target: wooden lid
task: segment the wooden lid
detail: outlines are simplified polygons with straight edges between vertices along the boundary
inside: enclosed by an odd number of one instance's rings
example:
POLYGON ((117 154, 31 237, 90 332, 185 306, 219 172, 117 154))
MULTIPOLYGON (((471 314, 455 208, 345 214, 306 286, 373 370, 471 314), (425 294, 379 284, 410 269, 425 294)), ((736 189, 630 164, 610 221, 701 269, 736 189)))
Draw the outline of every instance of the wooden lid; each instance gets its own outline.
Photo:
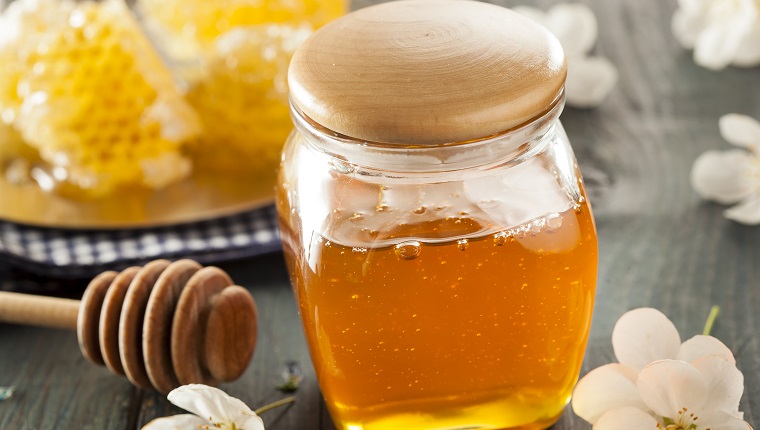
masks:
POLYGON ((316 32, 295 52, 289 71, 289 82, 292 101, 304 114, 323 126, 341 134, 362 140, 404 144, 435 144, 464 141, 488 136, 516 127, 544 113, 561 94, 566 74, 566 64, 563 51, 557 39, 543 27, 505 8, 475 1, 457 0, 401 0, 361 9, 334 21, 316 32))

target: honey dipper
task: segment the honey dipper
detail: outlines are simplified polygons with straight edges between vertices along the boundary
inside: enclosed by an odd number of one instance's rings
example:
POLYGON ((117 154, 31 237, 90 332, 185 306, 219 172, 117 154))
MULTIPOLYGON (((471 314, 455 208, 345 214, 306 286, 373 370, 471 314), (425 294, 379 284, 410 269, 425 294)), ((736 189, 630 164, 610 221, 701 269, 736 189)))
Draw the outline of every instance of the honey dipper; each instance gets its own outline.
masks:
POLYGON ((224 271, 215 267, 203 267, 193 260, 181 260, 171 263, 166 260, 155 260, 142 267, 131 267, 119 272, 108 271, 97 276, 89 283, 81 301, 4 292, 0 292, 0 321, 70 329, 76 329, 81 351, 90 362, 106 366, 114 373, 126 376, 134 385, 166 393, 180 385, 195 383, 214 385, 238 378, 246 368, 253 354, 257 330, 257 312, 254 300, 246 289, 236 285, 224 271))

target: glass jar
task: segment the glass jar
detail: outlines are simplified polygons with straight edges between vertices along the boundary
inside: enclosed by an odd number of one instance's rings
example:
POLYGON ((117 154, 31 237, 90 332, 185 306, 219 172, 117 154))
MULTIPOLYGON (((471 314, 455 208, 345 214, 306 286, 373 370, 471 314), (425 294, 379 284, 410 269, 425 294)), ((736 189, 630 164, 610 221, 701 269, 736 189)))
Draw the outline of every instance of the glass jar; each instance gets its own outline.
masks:
MULTIPOLYGON (((563 412, 578 376, 590 326, 597 269, 597 243, 594 223, 571 147, 558 117, 563 107, 564 57, 551 35, 503 8, 475 2, 451 1, 443 11, 435 1, 415 0, 384 4, 355 12, 317 32, 296 54, 290 68, 291 112, 296 128, 284 149, 276 198, 284 249, 310 352, 325 400, 337 427, 343 430, 548 428, 563 412), (509 33, 507 45, 523 50, 519 37, 548 41, 535 49, 536 62, 503 65, 526 79, 495 83, 488 89, 521 88, 492 99, 478 94, 482 82, 453 76, 456 86, 440 74, 427 73, 432 55, 408 54, 406 68, 391 64, 409 44, 399 43, 398 35, 408 31, 407 41, 435 33, 444 39, 425 43, 424 49, 455 62, 450 49, 488 27, 480 24, 486 16, 509 33), (341 109, 347 95, 341 94, 356 76, 352 109, 341 109), (491 123, 483 118, 503 107, 507 113, 491 123), (361 55, 368 33, 375 49, 361 55), (470 119, 461 124, 445 115, 463 115, 470 119), (404 75, 420 81, 403 89, 404 75), (447 110, 434 98, 454 99, 447 110), (420 103, 431 107, 418 112, 406 108, 420 103), (536 103, 520 110, 525 94, 536 103), (481 100, 483 104, 465 103, 461 97, 481 100), (363 109, 375 110, 376 116, 364 116, 363 109), (308 61, 310 52, 319 52, 316 61, 308 61), (373 102, 387 107, 379 112, 373 102)), ((503 73, 472 64, 461 66, 471 76, 503 73)), ((480 40, 464 49, 469 59, 483 47, 480 40)))

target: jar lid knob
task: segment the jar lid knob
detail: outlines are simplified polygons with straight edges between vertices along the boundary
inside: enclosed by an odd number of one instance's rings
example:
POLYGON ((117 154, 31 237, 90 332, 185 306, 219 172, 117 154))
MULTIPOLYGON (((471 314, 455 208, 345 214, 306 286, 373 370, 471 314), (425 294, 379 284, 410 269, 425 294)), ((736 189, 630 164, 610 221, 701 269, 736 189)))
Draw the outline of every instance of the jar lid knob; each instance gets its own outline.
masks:
POLYGON ((330 130, 360 140, 413 145, 458 142, 481 138, 508 130, 524 124, 548 111, 560 98, 566 75, 566 61, 561 45, 548 30, 521 15, 500 6, 465 0, 400 0, 360 9, 337 20, 318 30, 295 53, 289 69, 289 83, 292 102, 306 116, 330 130))

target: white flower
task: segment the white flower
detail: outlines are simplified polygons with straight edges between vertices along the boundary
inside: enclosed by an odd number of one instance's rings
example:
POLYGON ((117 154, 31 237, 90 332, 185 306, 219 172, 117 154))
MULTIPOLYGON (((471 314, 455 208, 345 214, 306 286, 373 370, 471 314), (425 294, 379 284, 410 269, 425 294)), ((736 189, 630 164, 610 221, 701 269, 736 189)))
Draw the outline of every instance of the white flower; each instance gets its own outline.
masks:
POLYGON ((156 419, 144 426, 142 430, 185 430, 201 428, 216 428, 228 430, 264 430, 263 422, 253 411, 240 400, 229 396, 219 389, 199 384, 192 384, 179 387, 169 393, 168 400, 180 407, 191 412, 196 415, 185 414, 156 419))
POLYGON ((654 362, 643 369, 639 374, 636 386, 644 405, 625 405, 605 412, 594 424, 593 430, 643 430, 647 429, 700 430, 751 430, 750 426, 734 411, 738 406, 743 390, 743 375, 735 366, 719 356, 706 356, 697 360, 692 364, 678 360, 663 360, 654 362))
POLYGON ((612 341, 615 354, 619 362, 606 365, 593 370, 580 380, 574 391, 572 406, 577 415, 594 425, 594 430, 665 428, 671 424, 684 424, 682 429, 689 429, 691 424, 697 425, 690 430, 710 429, 715 430, 748 429, 737 407, 743 391, 743 374, 736 368, 733 354, 722 342, 711 336, 698 335, 682 343, 679 333, 671 321, 659 311, 649 308, 640 308, 628 312, 619 319, 613 331, 612 341))
POLYGON ((597 22, 593 11, 585 5, 579 4, 563 4, 556 4, 546 12, 527 6, 520 6, 513 8, 513 10, 543 25, 557 37, 564 49, 568 64, 568 74, 565 88, 566 96, 566 101, 569 105, 577 107, 590 107, 598 105, 603 101, 612 89, 617 81, 618 75, 617 70, 613 64, 605 58, 588 56, 597 41, 597 22))
POLYGON ((721 69, 730 64, 743 67, 754 66, 760 64, 760 0, 679 0, 679 7, 673 16, 672 25, 673 34, 684 48, 694 49, 694 59, 697 64, 710 69, 721 69))
POLYGON ((703 198, 726 204, 739 203, 723 212, 727 218, 741 223, 753 225, 760 224, 760 123, 747 115, 729 114, 720 118, 719 123, 720 133, 725 140, 741 148, 723 151, 711 150, 702 154, 695 160, 690 176, 692 187, 703 198))
POLYGON ((718 356, 706 356, 697 360, 692 364, 678 360, 663 360, 657 361, 644 368, 639 375, 636 386, 645 406, 622 406, 605 412, 594 424, 594 430, 654 429, 695 430, 747 430, 752 428, 733 410, 737 408, 744 388, 744 378, 741 372, 732 364, 718 356))

